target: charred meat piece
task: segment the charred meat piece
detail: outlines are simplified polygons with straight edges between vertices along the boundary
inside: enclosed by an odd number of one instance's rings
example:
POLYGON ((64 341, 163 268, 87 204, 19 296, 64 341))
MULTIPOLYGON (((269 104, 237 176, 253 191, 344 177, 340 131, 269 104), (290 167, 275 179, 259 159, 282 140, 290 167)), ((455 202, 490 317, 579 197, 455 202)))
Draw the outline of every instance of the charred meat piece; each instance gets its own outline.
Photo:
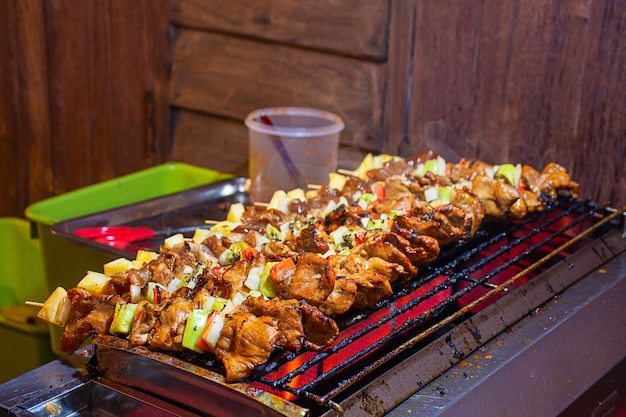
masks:
POLYGON ((205 282, 204 286, 213 296, 230 299, 232 290, 232 282, 223 277, 226 268, 218 266, 214 267, 206 267, 203 269, 199 279, 205 282))
POLYGON ((416 267, 411 263, 410 256, 416 256, 415 251, 411 248, 407 240, 392 232, 383 232, 370 237, 358 247, 355 248, 355 252, 365 258, 374 257, 378 257, 395 264, 402 266, 407 276, 414 276, 417 271, 416 267))
POLYGON ((277 320, 268 316, 258 317, 251 313, 242 311, 229 315, 216 346, 215 352, 217 359, 223 363, 226 373, 226 381, 231 382, 247 377, 256 366, 266 363, 276 345, 279 334, 277 326, 277 320))
POLYGON ((421 233, 423 225, 416 226, 412 218, 407 216, 397 216, 393 221, 391 230, 396 234, 408 241, 414 254, 412 256, 412 262, 419 265, 434 261, 440 253, 440 246, 439 242, 436 238, 421 233))
POLYGON ((396 214, 399 213, 407 214, 410 213, 414 198, 415 197, 406 195, 394 200, 390 200, 386 199, 382 201, 378 200, 374 201, 369 205, 368 210, 371 213, 378 215, 385 213, 387 214, 392 213, 396 214))
POLYGON ((227 298, 231 298, 235 293, 239 292, 243 289, 243 285, 247 277, 248 273, 250 269, 254 265, 252 263, 244 260, 240 260, 223 270, 222 279, 227 282, 230 289, 230 293, 227 298))
MULTIPOLYGON (((424 235, 432 237, 438 240, 441 245, 471 237, 472 222, 463 220, 462 223, 463 229, 454 225, 461 222, 458 221, 452 222, 442 211, 437 209, 422 201, 415 200, 412 211, 413 216, 405 216, 401 219, 398 218, 393 221, 401 222, 401 227, 412 229, 416 235, 424 235)), ((463 210, 459 212, 450 212, 465 219, 466 216, 471 216, 463 210)))
POLYGON ((280 346, 293 350, 303 347, 309 349, 320 349, 329 345, 336 340, 339 331, 336 322, 309 304, 295 300, 264 299, 260 297, 250 297, 235 312, 227 316, 216 347, 215 355, 225 366, 227 382, 231 382, 248 376, 255 367, 267 361, 275 347, 280 346))
POLYGON ((392 177, 397 176, 402 176, 408 172, 413 169, 413 165, 408 160, 402 159, 393 159, 383 164, 381 168, 369 170, 367 173, 367 177, 374 181, 386 181, 392 177))
POLYGON ((290 285, 296 270, 295 263, 292 258, 285 258, 285 260, 280 263, 280 267, 274 265, 270 271, 270 274, 276 288, 278 295, 284 299, 290 299, 290 285))
MULTIPOLYGON (((396 280, 400 279, 411 278, 409 276, 401 265, 390 262, 378 257, 371 257, 366 260, 367 265, 367 269, 370 269, 384 276, 388 279, 390 283, 394 283, 396 280)), ((438 248, 438 242, 437 245, 438 248)))
POLYGON ((451 203, 465 210, 465 216, 468 217, 471 222, 471 226, 469 228, 469 233, 472 237, 477 232, 484 218, 484 209, 481 200, 471 191, 465 188, 457 188, 454 193, 454 197, 451 203))
MULTIPOLYGON (((298 303, 298 309, 301 311, 305 336, 305 348, 312 350, 320 350, 332 344, 336 339, 339 333, 339 330, 336 322, 324 314, 318 309, 306 303, 298 303)), ((289 300, 293 302, 295 300, 289 300)))
POLYGON ((157 311, 158 305, 143 300, 139 302, 129 337, 128 338, 129 342, 134 345, 144 345, 147 343, 149 335, 157 321, 157 311))
POLYGON ((190 300, 180 297, 167 299, 163 307, 156 311, 157 319, 151 332, 148 338, 148 347, 151 349, 161 349, 171 351, 178 351, 182 350, 182 338, 185 325, 191 311, 195 308, 195 304, 190 300))
POLYGON ((146 263, 141 268, 135 269, 130 269, 123 273, 121 273, 125 275, 129 285, 136 285, 142 287, 146 285, 151 280, 152 276, 149 268, 146 263))
POLYGON ((347 207, 342 205, 330 213, 326 215, 323 222, 326 233, 330 233, 340 226, 349 226, 360 224, 361 217, 366 214, 361 208, 360 206, 353 206, 347 207))
POLYGON ((486 217, 493 219, 506 219, 510 217, 520 218, 526 215, 525 203, 517 189, 505 183, 481 175, 474 178, 472 191, 480 198, 484 208, 486 217))
POLYGON ((329 250, 328 237, 325 233, 313 225, 304 228, 295 236, 288 237, 286 243, 293 251, 301 253, 302 252, 307 252, 323 254, 329 250))
POLYGON ((479 160, 472 160, 462 159, 457 165, 453 165, 449 175, 450 179, 455 183, 460 183, 464 181, 473 181, 476 176, 487 176, 487 171, 493 171, 494 169, 493 165, 487 163, 479 160))
POLYGON ((239 242, 246 242, 249 236, 247 232, 239 233, 232 232, 222 236, 217 235, 213 235, 206 239, 203 243, 209 250, 217 259, 233 244, 239 242))
POLYGON ((387 276, 377 271, 377 266, 381 267, 385 261, 389 266, 393 265, 401 271, 403 277, 406 273, 402 265, 394 264, 377 257, 371 257, 367 259, 354 254, 350 254, 346 256, 339 256, 332 259, 332 263, 337 275, 337 281, 348 280, 354 282, 356 289, 353 304, 355 308, 365 308, 370 307, 383 298, 392 294, 391 284, 387 276))
POLYGON ((213 253, 209 250, 207 246, 202 244, 198 244, 191 242, 186 242, 190 250, 194 255, 197 261, 204 264, 208 264, 209 266, 218 264, 218 260, 213 253))
POLYGON ((97 334, 104 334, 108 333, 112 320, 116 304, 123 301, 120 296, 102 294, 94 295, 85 290, 78 288, 72 288, 66 293, 71 303, 71 309, 60 340, 60 346, 61 350, 68 353, 72 353, 79 348, 81 344, 91 336, 97 334))
POLYGON ((421 163, 423 163, 429 160, 437 158, 438 155, 432 150, 427 150, 425 151, 420 153, 412 156, 408 158, 406 158, 406 162, 411 166, 417 166, 421 163))
POLYGON ((286 302, 276 298, 269 300, 263 297, 248 297, 241 305, 237 311, 253 313, 256 317, 269 316, 276 320, 276 326, 279 333, 275 342, 277 346, 282 346, 291 350, 296 350, 302 347, 304 339, 304 331, 302 321, 302 315, 299 308, 291 302, 286 302))
POLYGON ((400 198, 406 197, 413 198, 413 193, 409 187, 405 179, 401 177, 389 177, 385 182, 385 200, 394 201, 401 199, 400 198))
POLYGON ((355 176, 350 175, 346 177, 346 181, 341 191, 343 195, 352 195, 358 191, 358 192, 362 193, 369 192, 368 186, 366 181, 360 178, 355 176))
POLYGON ((331 317, 343 314, 349 311, 355 303, 357 291, 357 286, 353 279, 349 278, 336 278, 333 290, 323 303, 318 307, 320 311, 326 315, 331 317))
POLYGON ((319 306, 326 300, 333 290, 335 279, 335 272, 326 259, 313 253, 305 252, 298 257, 294 273, 289 283, 287 298, 298 300, 303 300, 315 306, 319 306))
POLYGON ((118 273, 111 278, 103 287, 101 291, 102 294, 119 294, 117 295, 129 294, 130 290, 130 284, 126 273, 118 273))
POLYGON ((270 241, 265 244, 261 249, 261 253, 264 255, 267 260, 272 261, 277 261, 288 258, 293 258, 297 257, 298 253, 292 250, 289 246, 282 242, 270 241))
POLYGON ((393 292, 388 279, 381 274, 373 270, 367 269, 360 272, 346 276, 346 279, 350 279, 353 280, 357 288, 354 305, 355 308, 362 309, 371 307, 383 298, 392 295, 393 292))
POLYGON ((297 200, 292 201, 289 205, 289 210, 293 213, 300 215, 306 213, 314 215, 325 208, 331 200, 337 202, 339 199, 341 192, 324 185, 317 192, 315 196, 305 199, 305 201, 297 200))
POLYGON ((524 201, 528 213, 534 213, 532 212, 542 211, 545 207, 545 202, 540 199, 540 197, 531 191, 527 190, 520 190, 521 197, 524 201))
MULTIPOLYGON (((400 233, 391 232, 381 233, 375 238, 378 240, 383 240, 390 243, 407 256, 413 265, 422 265, 435 260, 440 253, 439 243, 436 239, 429 236, 421 235, 414 235, 410 234, 406 237, 400 233)), ((391 258, 389 262, 394 262, 391 258)), ((406 271, 410 273, 411 269, 406 271)))
POLYGON ((554 200, 561 194, 573 198, 577 198, 578 194, 579 184, 571 180, 569 175, 564 167, 555 163, 548 163, 541 173, 531 167, 526 165, 522 168, 521 181, 524 188, 530 190, 540 198, 543 197, 554 200))
POLYGON ((278 227, 284 223, 286 215, 281 211, 274 209, 263 209, 253 205, 247 207, 241 218, 241 226, 235 229, 236 232, 246 232, 252 230, 263 233, 266 229, 268 224, 270 224, 278 227))

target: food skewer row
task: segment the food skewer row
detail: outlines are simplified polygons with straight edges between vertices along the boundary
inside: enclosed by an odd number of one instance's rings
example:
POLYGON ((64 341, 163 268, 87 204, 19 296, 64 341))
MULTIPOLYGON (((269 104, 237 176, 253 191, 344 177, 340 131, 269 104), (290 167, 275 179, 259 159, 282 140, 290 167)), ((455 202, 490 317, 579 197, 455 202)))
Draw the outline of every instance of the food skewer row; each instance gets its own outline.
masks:
POLYGON ((332 343, 338 335, 337 325, 331 318, 355 308, 366 308, 392 293, 391 283, 402 283, 416 275, 418 266, 436 260, 440 245, 471 237, 485 218, 502 221, 510 217, 523 217, 528 211, 541 210, 546 201, 561 192, 576 197, 577 186, 562 168, 554 164, 540 173, 529 167, 503 165, 497 168, 480 161, 462 161, 454 165, 429 152, 409 159, 368 155, 353 175, 331 174, 328 185, 317 190, 277 192, 266 207, 233 205, 225 222, 217 222, 211 230, 199 229, 190 241, 178 234, 166 239, 159 253, 139 251, 135 260, 119 259, 104 266, 104 273, 90 272, 71 290, 59 288, 52 293, 40 311, 40 317, 65 328, 60 345, 65 351, 72 352, 91 335, 108 333, 126 337, 131 344, 145 345, 151 349, 212 352, 225 365, 227 382, 247 376, 255 366, 265 362, 277 346, 293 349, 320 349, 332 343))

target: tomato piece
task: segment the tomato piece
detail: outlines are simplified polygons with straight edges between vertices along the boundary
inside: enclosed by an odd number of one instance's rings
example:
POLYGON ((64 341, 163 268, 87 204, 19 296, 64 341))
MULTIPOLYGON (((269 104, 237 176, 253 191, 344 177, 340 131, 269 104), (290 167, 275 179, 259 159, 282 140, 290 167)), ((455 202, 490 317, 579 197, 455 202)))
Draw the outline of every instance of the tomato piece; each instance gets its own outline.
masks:
POLYGON ((295 264, 293 258, 286 258, 274 264, 270 269, 270 275, 275 282, 279 276, 287 270, 295 268, 295 264))
POLYGON ((365 232, 361 231, 360 231, 354 234, 354 246, 356 246, 362 244, 364 241, 365 236, 365 232))
POLYGON ((258 251, 256 248, 250 247, 246 247, 248 248, 242 248, 241 250, 241 254, 243 258, 247 261, 251 261, 252 260, 258 255, 258 251))
POLYGON ((212 268, 212 269, 215 274, 219 277, 221 277, 224 273, 228 267, 228 266, 217 265, 212 268))
POLYGON ((376 199, 380 201, 384 201, 385 197, 385 192, 384 183, 380 182, 373 184, 372 189, 373 191, 376 196, 376 199))

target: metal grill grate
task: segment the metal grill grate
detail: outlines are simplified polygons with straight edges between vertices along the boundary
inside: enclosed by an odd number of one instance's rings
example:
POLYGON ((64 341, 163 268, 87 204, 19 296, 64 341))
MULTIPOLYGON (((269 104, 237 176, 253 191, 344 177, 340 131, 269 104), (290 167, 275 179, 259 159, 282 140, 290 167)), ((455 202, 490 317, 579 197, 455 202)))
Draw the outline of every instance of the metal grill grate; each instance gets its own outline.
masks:
POLYGON ((234 413, 246 406, 254 409, 261 407, 260 415, 340 415, 349 408, 349 415, 380 415, 458 362, 464 357, 598 266, 626 249, 623 237, 624 212, 599 207, 587 201, 558 201, 544 211, 506 224, 488 224, 470 240, 445 247, 437 261, 424 267, 406 287, 396 288, 393 296, 380 302, 369 310, 356 312, 337 319, 341 329, 338 341, 321 352, 276 352, 268 363, 254 370, 248 382, 231 385, 220 382, 223 369, 212 355, 151 352, 116 341, 99 340, 96 344, 99 369, 105 378, 159 394, 164 389, 159 381, 168 381, 167 397, 185 404, 194 401, 199 410, 212 398, 220 403, 238 393, 239 406, 233 406, 234 413), (190 383, 190 373, 201 379, 190 383), (154 373, 143 376, 148 366, 154 373), (372 403, 377 409, 368 409, 372 403))
POLYGON ((380 302, 370 310, 340 318, 341 335, 334 345, 322 352, 287 353, 261 367, 252 375, 253 385, 272 390, 290 401, 301 402, 303 406, 311 407, 309 400, 324 404, 368 375, 444 327, 452 324, 461 317, 478 311, 568 255, 584 244, 584 238, 593 239, 592 232, 608 222, 606 211, 586 201, 570 202, 561 201, 545 211, 505 226, 493 224, 482 230, 470 241, 446 248, 437 262, 423 268, 412 282, 404 288, 396 289, 394 296, 380 302))

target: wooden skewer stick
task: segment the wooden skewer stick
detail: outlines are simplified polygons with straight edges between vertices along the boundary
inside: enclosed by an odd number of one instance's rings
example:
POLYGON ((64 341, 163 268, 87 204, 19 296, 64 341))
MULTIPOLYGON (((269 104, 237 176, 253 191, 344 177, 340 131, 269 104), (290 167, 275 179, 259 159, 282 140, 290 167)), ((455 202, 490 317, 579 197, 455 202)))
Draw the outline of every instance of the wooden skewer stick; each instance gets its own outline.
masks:
POLYGON ((31 301, 25 301, 25 305, 30 306, 42 308, 44 305, 44 303, 31 301))
POLYGON ((269 203, 258 202, 254 202, 255 207, 256 206, 263 207, 268 207, 269 205, 269 203))
POLYGON ((317 184, 307 184, 307 188, 308 188, 312 190, 318 190, 322 188, 322 186, 317 184))
POLYGON ((222 221, 208 219, 203 222, 206 224, 208 224, 215 225, 221 222, 222 221))
POLYGON ((356 176, 356 171, 352 171, 344 169, 337 169, 337 172, 344 175, 356 176))

